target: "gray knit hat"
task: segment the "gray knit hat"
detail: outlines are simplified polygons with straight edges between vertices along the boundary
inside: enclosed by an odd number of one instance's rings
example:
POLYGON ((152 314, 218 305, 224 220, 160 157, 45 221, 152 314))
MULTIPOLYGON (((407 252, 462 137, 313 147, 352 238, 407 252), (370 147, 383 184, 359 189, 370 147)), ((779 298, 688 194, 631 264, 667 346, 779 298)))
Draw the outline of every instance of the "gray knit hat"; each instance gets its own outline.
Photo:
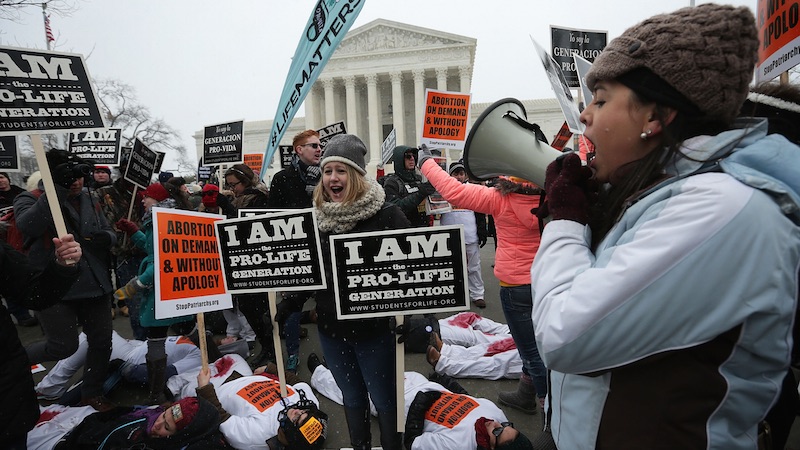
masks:
POLYGON ((757 57, 758 37, 752 12, 746 7, 735 7, 728 5, 704 4, 699 6, 683 8, 671 13, 654 16, 626 30, 622 35, 611 41, 596 59, 586 77, 587 85, 592 90, 598 80, 618 80, 636 92, 658 102, 692 114, 716 117, 727 122, 736 116, 747 95, 757 57))
POLYGON ((463 159, 459 159, 459 160, 454 162, 450 164, 448 171, 448 172, 451 176, 455 170, 460 169, 465 170, 465 167, 463 163, 463 159))
POLYGON ((367 153, 367 148, 361 139, 354 135, 348 134, 334 136, 326 145, 320 164, 320 170, 328 163, 333 162, 339 162, 350 165, 357 170, 363 175, 366 175, 365 164, 365 156, 367 153))

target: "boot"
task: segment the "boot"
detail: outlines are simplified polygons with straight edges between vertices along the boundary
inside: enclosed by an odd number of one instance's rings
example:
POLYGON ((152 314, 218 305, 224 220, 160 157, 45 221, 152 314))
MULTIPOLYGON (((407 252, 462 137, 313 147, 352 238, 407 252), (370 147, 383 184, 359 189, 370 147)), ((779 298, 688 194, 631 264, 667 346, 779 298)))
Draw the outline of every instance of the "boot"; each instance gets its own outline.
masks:
POLYGON ((361 409, 344 407, 345 415, 351 442, 352 450, 371 450, 371 441, 370 416, 368 408, 361 409))
POLYGON ((267 365, 267 363, 276 361, 273 345, 271 340, 263 339, 259 339, 260 351, 257 355, 252 357, 248 362, 251 368, 255 369, 259 367, 267 365))
POLYGON ((397 422, 396 411, 392 411, 391 413, 378 413, 378 420, 379 424, 381 445, 383 450, 402 450, 402 434, 397 431, 397 422))
POLYGON ((165 387, 165 374, 167 359, 165 357, 152 360, 146 358, 146 362, 148 373, 148 404, 152 405, 164 403, 167 399, 164 393, 165 387))
POLYGON ((502 405, 508 406, 532 415, 537 413, 537 402, 536 392, 531 377, 523 373, 519 381, 517 391, 506 391, 498 393, 498 402, 502 405))

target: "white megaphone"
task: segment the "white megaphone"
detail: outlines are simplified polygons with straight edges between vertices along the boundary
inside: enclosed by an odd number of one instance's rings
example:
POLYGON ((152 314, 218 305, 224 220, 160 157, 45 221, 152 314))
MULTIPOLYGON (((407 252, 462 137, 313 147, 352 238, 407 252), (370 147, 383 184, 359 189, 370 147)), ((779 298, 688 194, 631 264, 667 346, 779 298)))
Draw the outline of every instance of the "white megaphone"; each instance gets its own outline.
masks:
POLYGON ((463 158, 466 171, 470 177, 479 180, 486 180, 502 175, 522 178, 542 187, 544 187, 546 167, 563 153, 548 145, 545 138, 538 125, 527 122, 527 116, 524 106, 518 99, 508 98, 498 101, 487 108, 476 121, 468 135, 463 153, 463 158))

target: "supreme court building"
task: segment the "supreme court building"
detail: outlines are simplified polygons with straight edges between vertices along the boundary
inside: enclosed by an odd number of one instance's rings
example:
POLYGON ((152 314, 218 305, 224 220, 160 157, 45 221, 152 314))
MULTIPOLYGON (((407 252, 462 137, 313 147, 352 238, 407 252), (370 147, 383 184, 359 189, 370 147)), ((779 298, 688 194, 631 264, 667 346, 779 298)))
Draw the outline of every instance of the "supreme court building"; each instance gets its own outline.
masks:
MULTIPOLYGON (((327 64, 304 101, 305 117, 294 117, 280 144, 291 145, 292 136, 306 129, 319 129, 329 124, 344 121, 348 133, 358 135, 369 148, 367 171, 374 175, 381 158, 381 144, 392 129, 396 129, 398 145, 417 146, 420 139, 424 110, 424 93, 427 88, 447 91, 470 92, 477 43, 477 39, 382 19, 378 19, 349 31, 327 64)), ((542 100, 523 100, 529 121, 538 123, 549 140, 557 133, 564 121, 564 117, 555 98, 542 100)), ((244 153, 264 154, 273 120, 244 122, 244 153)), ((473 124, 483 111, 497 99, 484 103, 475 103, 473 98, 469 119, 473 124)), ((277 150, 267 175, 267 183, 272 175, 281 169, 277 150)), ((194 134, 199 154, 202 155, 203 130, 194 134)), ((389 163, 386 167, 386 173, 394 171, 389 163)), ((458 159, 461 154, 450 154, 451 159, 458 159)))

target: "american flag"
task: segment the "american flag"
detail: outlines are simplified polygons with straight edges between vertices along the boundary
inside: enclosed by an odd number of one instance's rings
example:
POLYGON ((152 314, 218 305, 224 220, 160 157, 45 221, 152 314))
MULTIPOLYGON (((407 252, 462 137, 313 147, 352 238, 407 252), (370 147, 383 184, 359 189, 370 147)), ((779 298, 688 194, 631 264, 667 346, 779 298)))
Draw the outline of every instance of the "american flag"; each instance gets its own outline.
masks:
POLYGON ((48 48, 49 49, 50 48, 50 44, 55 41, 52 30, 50 25, 49 16, 44 12, 43 11, 46 40, 48 48))

